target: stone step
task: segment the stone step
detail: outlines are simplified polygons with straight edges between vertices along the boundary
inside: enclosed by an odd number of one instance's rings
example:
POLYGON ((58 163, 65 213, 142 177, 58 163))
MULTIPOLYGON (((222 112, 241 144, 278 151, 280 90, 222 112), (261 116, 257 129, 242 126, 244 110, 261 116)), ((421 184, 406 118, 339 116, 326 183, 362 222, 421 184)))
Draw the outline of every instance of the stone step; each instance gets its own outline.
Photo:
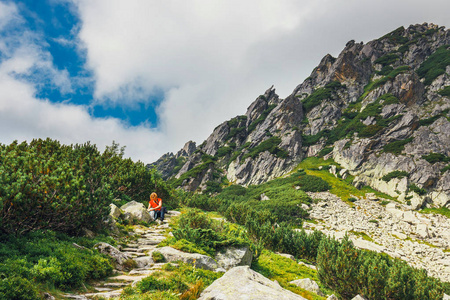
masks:
POLYGON ((149 269, 134 269, 129 272, 129 275, 146 275, 146 276, 150 275, 155 272, 155 270, 149 269))
MULTIPOLYGON (((96 299, 100 298, 101 299, 105 299, 116 298, 120 297, 120 296, 123 291, 123 289, 118 289, 120 290, 116 290, 107 292, 93 293, 86 294, 83 296, 96 299)), ((83 299, 87 299, 89 298, 85 298, 83 299)))

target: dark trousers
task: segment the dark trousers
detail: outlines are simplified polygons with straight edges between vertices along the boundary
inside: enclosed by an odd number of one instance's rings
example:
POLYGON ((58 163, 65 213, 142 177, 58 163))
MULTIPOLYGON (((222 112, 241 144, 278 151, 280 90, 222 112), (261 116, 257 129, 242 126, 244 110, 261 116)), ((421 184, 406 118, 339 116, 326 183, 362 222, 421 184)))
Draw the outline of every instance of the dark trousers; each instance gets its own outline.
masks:
POLYGON ((161 210, 157 211, 156 209, 154 216, 154 220, 158 220, 156 219, 160 218, 162 222, 164 219, 164 210, 162 207, 161 210))

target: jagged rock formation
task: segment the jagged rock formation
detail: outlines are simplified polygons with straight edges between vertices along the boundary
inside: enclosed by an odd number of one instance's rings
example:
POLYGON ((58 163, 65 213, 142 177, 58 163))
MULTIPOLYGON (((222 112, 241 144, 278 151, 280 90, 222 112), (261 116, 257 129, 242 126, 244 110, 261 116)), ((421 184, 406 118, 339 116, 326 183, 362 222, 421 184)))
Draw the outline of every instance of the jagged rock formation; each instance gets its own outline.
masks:
POLYGON ((300 161, 309 156, 320 156, 331 157, 355 177, 354 186, 368 185, 408 203, 414 201, 414 207, 418 208, 428 203, 439 207, 450 206, 450 124, 449 120, 450 98, 450 31, 436 25, 435 24, 410 25, 407 29, 401 27, 382 37, 364 44, 350 40, 337 58, 327 54, 306 80, 295 88, 292 94, 285 99, 280 99, 272 87, 250 105, 245 115, 236 117, 218 126, 203 144, 196 147, 190 142, 175 155, 166 154, 153 164, 163 175, 186 190, 195 191, 213 191, 220 182, 227 181, 242 185, 257 184, 285 174, 293 169, 300 161))

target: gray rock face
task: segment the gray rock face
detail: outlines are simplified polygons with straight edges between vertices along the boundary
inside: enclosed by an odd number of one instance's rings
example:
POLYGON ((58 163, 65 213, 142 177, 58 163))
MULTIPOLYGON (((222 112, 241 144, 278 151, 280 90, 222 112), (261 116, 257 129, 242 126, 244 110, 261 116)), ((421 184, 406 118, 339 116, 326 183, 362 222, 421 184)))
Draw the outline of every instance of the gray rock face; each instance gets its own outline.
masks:
POLYGON ((265 300, 277 300, 281 299, 288 300, 293 300, 306 299, 290 291, 284 289, 276 282, 270 280, 258 273, 252 270, 247 266, 240 266, 231 269, 205 289, 200 296, 199 300, 238 300, 242 299, 265 300))
POLYGON ((118 218, 121 214, 121 212, 120 210, 117 206, 112 203, 110 205, 110 216, 115 217, 113 218, 118 218))
POLYGON ((436 25, 423 23, 399 29, 367 44, 349 41, 337 58, 326 55, 305 81, 297 86, 292 93, 284 99, 280 99, 272 86, 249 106, 245 115, 234 118, 219 125, 203 144, 196 147, 189 142, 176 155, 166 154, 153 164, 163 174, 163 178, 178 177, 195 168, 190 178, 180 183, 183 189, 191 191, 204 191, 209 180, 219 183, 224 176, 231 182, 242 185, 258 184, 289 173, 304 157, 315 156, 325 147, 333 147, 331 157, 348 171, 343 177, 350 175, 357 177, 356 185, 369 185, 394 197, 401 197, 405 203, 411 196, 411 185, 426 189, 426 194, 414 199, 414 205, 417 209, 424 205, 450 206, 450 192, 445 174, 440 171, 448 165, 448 161, 430 163, 422 157, 434 153, 450 157, 450 123, 449 119, 450 98, 439 92, 450 85, 450 66, 430 83, 420 76, 419 68, 441 46, 450 44, 450 31, 436 25), (392 171, 404 171, 410 174, 402 181, 384 182, 381 178, 392 171), (312 101, 313 105, 303 106, 305 100, 312 101))

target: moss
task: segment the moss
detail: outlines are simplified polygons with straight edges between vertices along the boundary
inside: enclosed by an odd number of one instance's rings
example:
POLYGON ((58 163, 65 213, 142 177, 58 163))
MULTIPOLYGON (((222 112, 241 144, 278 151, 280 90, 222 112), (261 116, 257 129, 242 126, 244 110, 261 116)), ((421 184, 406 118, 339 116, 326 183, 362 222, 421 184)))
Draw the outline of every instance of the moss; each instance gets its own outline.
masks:
POLYGON ((430 214, 440 214, 446 216, 448 218, 450 218, 450 209, 449 209, 445 207, 440 207, 442 208, 426 208, 420 211, 423 213, 430 214))

